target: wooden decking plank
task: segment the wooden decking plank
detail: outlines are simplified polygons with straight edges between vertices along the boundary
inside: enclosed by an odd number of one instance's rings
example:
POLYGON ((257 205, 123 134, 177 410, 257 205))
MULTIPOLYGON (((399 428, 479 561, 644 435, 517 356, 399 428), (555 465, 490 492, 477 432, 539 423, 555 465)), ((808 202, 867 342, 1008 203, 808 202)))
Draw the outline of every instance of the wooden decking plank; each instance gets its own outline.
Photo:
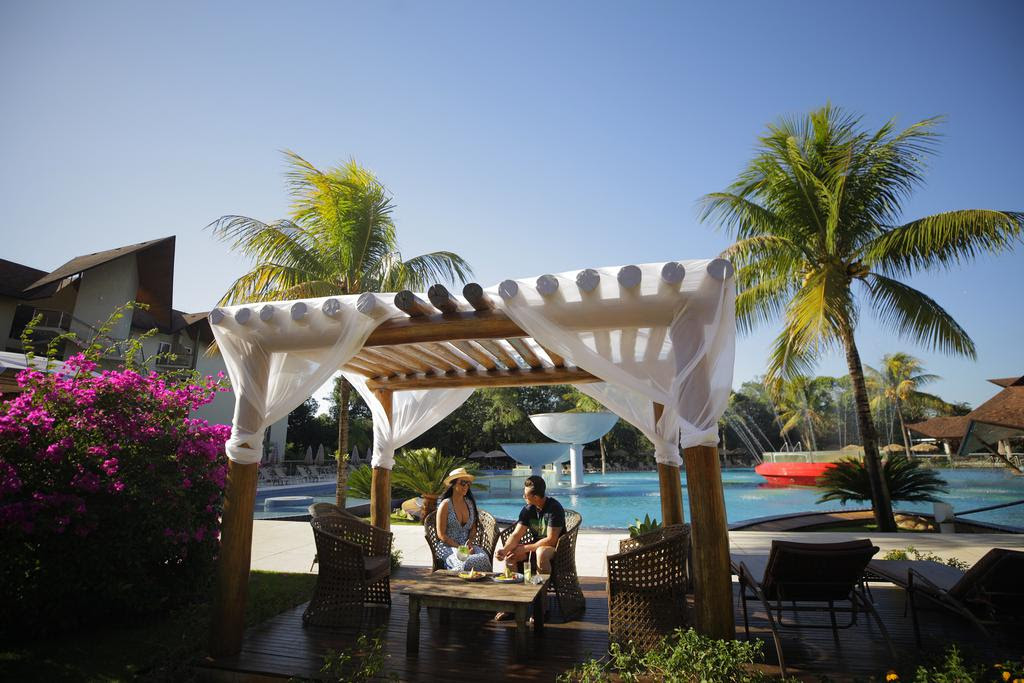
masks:
MULTIPOLYGON (((421 610, 419 655, 410 656, 405 653, 409 601, 400 591, 422 571, 403 569, 392 582, 393 607, 378 617, 384 631, 386 670, 394 673, 403 681, 428 681, 463 678, 518 681, 549 680, 590 656, 602 656, 607 650, 608 611, 604 578, 580 579, 588 607, 581 620, 567 623, 548 620, 542 636, 529 635, 532 660, 520 663, 514 659, 514 622, 494 622, 481 612, 453 612, 448 624, 441 625, 439 610, 421 610)), ((293 676, 316 677, 327 651, 353 647, 360 631, 352 628, 342 630, 302 626, 303 604, 247 631, 240 655, 202 664, 204 675, 219 670, 286 678, 293 676)), ((782 635, 787 665, 795 672, 816 678, 820 674, 839 677, 878 675, 893 666, 877 626, 861 614, 858 624, 840 632, 840 644, 837 649, 829 629, 784 629, 782 635)), ((991 657, 1015 654, 983 639, 955 617, 942 611, 922 611, 922 634, 926 645, 939 650, 951 641, 991 657)), ((904 596, 901 590, 885 584, 871 584, 872 596, 905 666, 920 659, 910 617, 903 617, 904 596)), ((775 661, 774 648, 761 605, 749 602, 752 637, 766 640, 764 650, 769 664, 775 661)), ((744 638, 738 587, 734 584, 737 637, 744 638)), ((802 623, 827 622, 827 615, 801 616, 802 623)), ((373 632, 372 626, 362 632, 373 632)))

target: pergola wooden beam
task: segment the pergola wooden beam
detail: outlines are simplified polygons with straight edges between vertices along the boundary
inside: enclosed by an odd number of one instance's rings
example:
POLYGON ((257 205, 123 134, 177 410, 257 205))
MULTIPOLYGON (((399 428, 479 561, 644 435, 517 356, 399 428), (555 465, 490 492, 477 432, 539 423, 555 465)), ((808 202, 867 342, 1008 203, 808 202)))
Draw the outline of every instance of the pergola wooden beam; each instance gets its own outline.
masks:
POLYGON ((481 346, 490 353, 509 370, 518 370, 519 366, 515 359, 511 356, 499 342, 499 340, 487 340, 483 339, 478 341, 481 346))
POLYGON ((397 318, 388 320, 378 326, 368 338, 364 346, 370 347, 429 342, 448 342, 457 340, 502 339, 528 336, 518 325, 501 312, 495 311, 469 311, 401 319, 397 318))
POLYGON ((453 341, 452 345, 471 358, 487 370, 492 370, 497 368, 497 364, 496 359, 492 356, 476 342, 470 341, 453 341))
POLYGON ((482 286, 476 283, 468 283, 463 290, 463 296, 476 311, 490 311, 496 309, 496 304, 487 293, 483 290, 482 286))
POLYGON ((444 375, 428 375, 424 377, 411 377, 391 379, 370 379, 367 383, 368 388, 375 390, 387 390, 391 391, 442 388, 475 387, 479 388, 587 383, 603 381, 593 375, 582 370, 563 368, 549 369, 539 368, 532 370, 505 370, 497 369, 484 372, 476 371, 461 373, 448 373, 444 375))
POLYGON ((525 340, 516 338, 507 340, 513 348, 530 368, 538 368, 542 367, 542 363, 538 356, 529 347, 525 340))

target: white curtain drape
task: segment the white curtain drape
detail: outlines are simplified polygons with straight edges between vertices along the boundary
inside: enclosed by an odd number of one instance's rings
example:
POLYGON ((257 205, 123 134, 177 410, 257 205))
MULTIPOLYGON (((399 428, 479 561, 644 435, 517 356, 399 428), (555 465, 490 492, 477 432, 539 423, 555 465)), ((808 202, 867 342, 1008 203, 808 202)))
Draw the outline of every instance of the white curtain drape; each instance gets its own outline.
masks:
POLYGON ((355 307, 357 296, 345 296, 301 302, 281 302, 220 308, 211 313, 211 327, 228 371, 236 401, 232 432, 226 447, 229 459, 244 464, 261 462, 264 428, 285 416, 304 401, 360 350, 367 338, 382 320, 360 313, 355 307), (307 348, 303 348, 303 339, 310 340, 307 348))
POLYGON ((464 403, 473 392, 473 388, 410 390, 392 392, 391 420, 374 393, 368 388, 366 378, 361 375, 345 372, 344 375, 371 409, 374 434, 371 466, 393 469, 395 451, 439 422, 464 403))
POLYGON ((605 383, 585 383, 576 385, 577 389, 597 400, 620 417, 638 428, 655 445, 655 458, 658 463, 681 466, 682 462, 679 453, 679 440, 680 419, 676 411, 665 408, 656 424, 654 413, 654 403, 647 397, 622 387, 605 383))
POLYGON ((642 430, 655 443, 658 462, 679 465, 678 446, 717 445, 717 422, 726 406, 732 382, 735 335, 734 305, 735 291, 730 263, 715 259, 598 269, 543 276, 535 281, 510 280, 495 288, 505 312, 540 344, 606 382, 606 387, 581 388, 642 430), (652 407, 654 402, 667 406, 660 421, 655 426, 652 407), (612 326, 607 320, 620 321, 612 326))

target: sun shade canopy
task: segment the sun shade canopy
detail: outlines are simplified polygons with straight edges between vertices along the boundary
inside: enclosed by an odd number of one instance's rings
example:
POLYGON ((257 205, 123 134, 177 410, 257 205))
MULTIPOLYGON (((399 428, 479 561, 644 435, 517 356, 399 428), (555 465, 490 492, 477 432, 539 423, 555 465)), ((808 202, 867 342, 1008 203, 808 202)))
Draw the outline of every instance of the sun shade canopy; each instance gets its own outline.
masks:
POLYGON ((574 384, 640 429, 655 445, 659 463, 679 465, 679 447, 718 444, 717 425, 731 391, 735 338, 733 268, 728 261, 714 259, 609 267, 505 281, 488 289, 471 282, 459 298, 438 284, 425 293, 378 293, 221 307, 210 312, 209 319, 237 395, 232 434, 227 446, 229 458, 240 463, 260 462, 263 429, 293 410, 340 369, 371 408, 374 426, 373 466, 391 469, 394 450, 427 430, 457 408, 477 387, 574 384), (656 420, 655 403, 665 407, 656 420))

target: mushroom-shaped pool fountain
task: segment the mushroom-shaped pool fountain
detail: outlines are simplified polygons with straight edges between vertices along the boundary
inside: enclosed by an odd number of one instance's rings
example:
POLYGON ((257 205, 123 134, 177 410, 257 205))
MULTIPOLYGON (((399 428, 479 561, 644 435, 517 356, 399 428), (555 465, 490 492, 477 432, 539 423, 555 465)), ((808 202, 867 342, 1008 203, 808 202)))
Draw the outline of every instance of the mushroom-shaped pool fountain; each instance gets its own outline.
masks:
POLYGON ((533 475, 541 475, 544 465, 551 463, 563 463, 569 459, 569 448, 567 444, 561 443, 502 443, 501 445, 506 454, 521 464, 529 466, 533 475))
POLYGON ((569 444, 569 457, 571 472, 571 486, 576 487, 583 483, 583 444, 599 439, 612 429, 618 420, 618 416, 610 412, 593 412, 589 413, 543 413, 529 416, 535 427, 547 437, 564 444, 569 444))

